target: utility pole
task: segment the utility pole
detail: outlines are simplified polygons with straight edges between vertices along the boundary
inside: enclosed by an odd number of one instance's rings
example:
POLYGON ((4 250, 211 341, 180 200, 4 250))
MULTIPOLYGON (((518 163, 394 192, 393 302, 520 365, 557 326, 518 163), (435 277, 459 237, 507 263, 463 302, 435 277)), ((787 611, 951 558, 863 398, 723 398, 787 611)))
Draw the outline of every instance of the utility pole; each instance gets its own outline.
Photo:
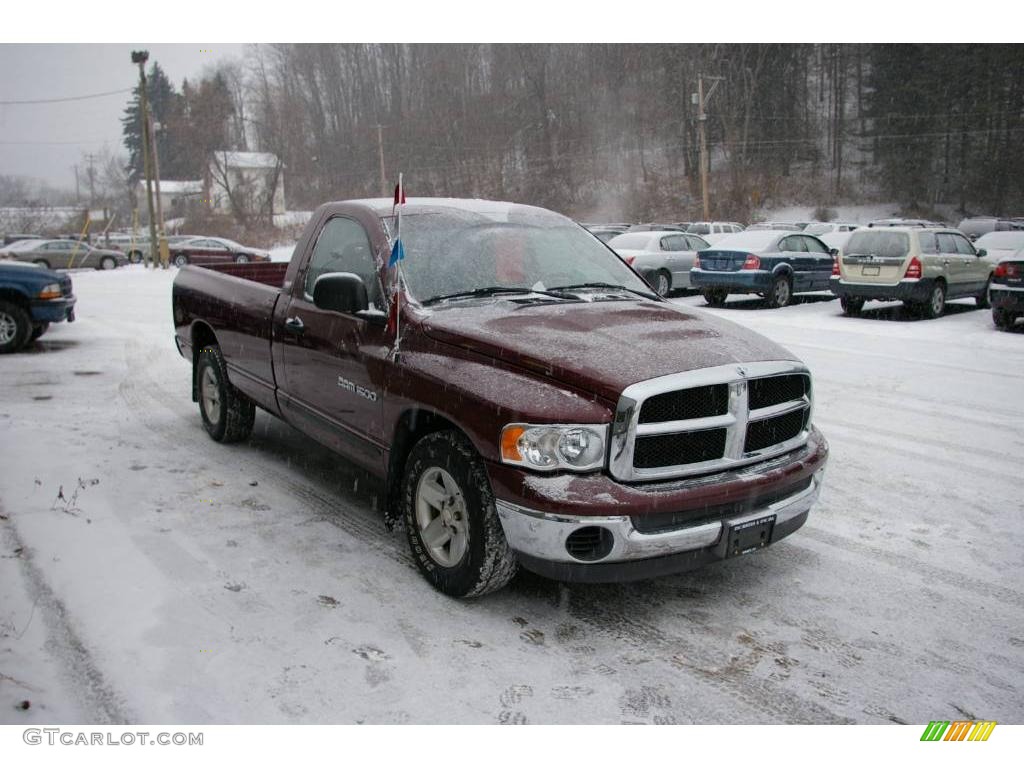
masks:
POLYGON ((153 196, 152 175, 150 159, 150 149, 152 141, 148 111, 148 103, 145 70, 145 65, 148 58, 148 51, 133 51, 131 55, 132 62, 138 65, 140 76, 140 100, 143 137, 144 168, 149 218, 150 244, 148 251, 148 261, 152 260, 155 268, 157 238, 153 196))
POLYGON ((76 204, 80 202, 80 190, 79 171, 78 164, 74 164, 73 168, 75 175, 76 191, 76 195, 75 200, 76 204))
POLYGON ((162 202, 160 188, 159 158, 154 127, 161 125, 153 123, 151 113, 147 116, 150 122, 150 134, 152 138, 152 157, 155 192, 159 242, 158 247, 159 260, 162 268, 167 269, 169 261, 165 236, 164 221, 162 210, 162 202))
POLYGON ((384 152, 383 148, 382 125, 378 123, 377 129, 380 171, 382 197, 388 197, 388 187, 385 173, 384 152))
POLYGON ((90 209, 94 207, 95 203, 95 170, 94 166, 96 158, 95 153, 84 153, 84 158, 88 163, 88 169, 87 176, 89 187, 89 205, 90 209))
POLYGON ((707 103, 721 81, 726 78, 718 76, 706 76, 698 74, 698 91, 696 97, 698 108, 698 128, 700 151, 700 169, 703 209, 703 219, 706 221, 710 220, 710 205, 708 184, 709 168, 709 159, 707 147, 706 128, 707 117, 705 109, 707 103), (704 89, 704 79, 712 81, 711 89, 705 94, 704 89))

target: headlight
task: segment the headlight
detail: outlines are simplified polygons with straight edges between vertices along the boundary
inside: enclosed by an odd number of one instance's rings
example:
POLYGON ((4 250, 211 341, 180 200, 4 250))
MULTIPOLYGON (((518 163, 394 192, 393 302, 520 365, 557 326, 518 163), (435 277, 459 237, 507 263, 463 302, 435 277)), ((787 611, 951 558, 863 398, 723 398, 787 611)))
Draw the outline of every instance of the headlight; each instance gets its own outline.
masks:
POLYGON ((62 294, 60 285, 55 283, 46 285, 38 294, 38 298, 46 300, 60 298, 62 294))
POLYGON ((603 468, 608 425, 545 425, 509 424, 502 431, 500 447, 502 462, 542 471, 570 470, 582 472, 603 468))

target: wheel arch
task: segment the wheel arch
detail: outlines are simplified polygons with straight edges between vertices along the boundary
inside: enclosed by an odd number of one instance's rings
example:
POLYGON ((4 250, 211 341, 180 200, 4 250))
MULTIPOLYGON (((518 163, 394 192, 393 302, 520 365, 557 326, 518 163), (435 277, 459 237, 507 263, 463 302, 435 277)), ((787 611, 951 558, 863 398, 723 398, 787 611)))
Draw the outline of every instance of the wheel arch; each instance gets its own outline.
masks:
POLYGON ((209 346, 219 346, 216 334, 210 325, 204 321, 196 320, 193 324, 190 333, 192 348, 192 402, 198 402, 198 391, 197 368, 199 355, 202 349, 209 346))
POLYGON ((400 503, 401 481, 408 456, 415 444, 428 434, 450 430, 460 432, 472 443, 470 436, 457 424, 440 413, 429 408, 413 407, 403 411, 396 422, 389 452, 385 485, 385 498, 384 511, 385 523, 390 530, 400 517, 400 503))
POLYGON ((0 286, 0 300, 7 301, 17 304, 27 309, 30 307, 29 297, 20 289, 7 286, 0 286))

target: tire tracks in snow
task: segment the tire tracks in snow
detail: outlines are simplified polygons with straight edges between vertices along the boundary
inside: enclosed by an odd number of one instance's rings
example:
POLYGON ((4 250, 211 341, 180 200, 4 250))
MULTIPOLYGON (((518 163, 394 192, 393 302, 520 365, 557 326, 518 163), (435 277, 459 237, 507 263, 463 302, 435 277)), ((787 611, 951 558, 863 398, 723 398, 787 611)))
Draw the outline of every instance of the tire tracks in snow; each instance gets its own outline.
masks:
POLYGON ((40 567, 35 564, 32 550, 21 540, 15 525, 16 516, 12 516, 4 528, 11 549, 21 549, 20 564, 30 597, 34 600, 48 630, 46 647, 59 662, 71 689, 76 695, 83 710, 93 722, 105 724, 127 724, 139 721, 126 706, 124 697, 112 687, 96 664, 88 647, 76 631, 73 619, 63 601, 54 593, 40 567))

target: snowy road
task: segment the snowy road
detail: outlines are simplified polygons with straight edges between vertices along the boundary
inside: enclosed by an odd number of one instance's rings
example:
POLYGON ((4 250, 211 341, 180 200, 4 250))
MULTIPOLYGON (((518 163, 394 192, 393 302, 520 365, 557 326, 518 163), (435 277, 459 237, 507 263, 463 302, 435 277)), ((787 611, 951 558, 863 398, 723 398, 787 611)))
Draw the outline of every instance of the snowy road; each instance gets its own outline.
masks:
POLYGON ((786 345, 811 366, 817 386, 816 420, 831 442, 832 456, 823 496, 803 530, 763 553, 679 576, 626 585, 565 586, 524 574, 497 596, 461 603, 434 592, 415 571, 401 533, 387 533, 373 505, 380 491, 371 479, 262 412, 249 444, 221 446, 208 439, 189 395, 189 366, 175 353, 168 290, 174 271, 152 274, 133 266, 112 273, 75 274, 79 321, 54 327, 32 349, 0 360, 0 723, 112 722, 743 723, 887 723, 969 718, 1024 722, 1024 601, 1021 466, 1024 444, 1024 333, 996 333, 987 314, 959 301, 939 321, 911 321, 896 308, 869 309, 861 320, 841 317, 836 302, 813 298, 781 310, 761 310, 757 301, 733 301, 715 313, 751 327, 786 345))

